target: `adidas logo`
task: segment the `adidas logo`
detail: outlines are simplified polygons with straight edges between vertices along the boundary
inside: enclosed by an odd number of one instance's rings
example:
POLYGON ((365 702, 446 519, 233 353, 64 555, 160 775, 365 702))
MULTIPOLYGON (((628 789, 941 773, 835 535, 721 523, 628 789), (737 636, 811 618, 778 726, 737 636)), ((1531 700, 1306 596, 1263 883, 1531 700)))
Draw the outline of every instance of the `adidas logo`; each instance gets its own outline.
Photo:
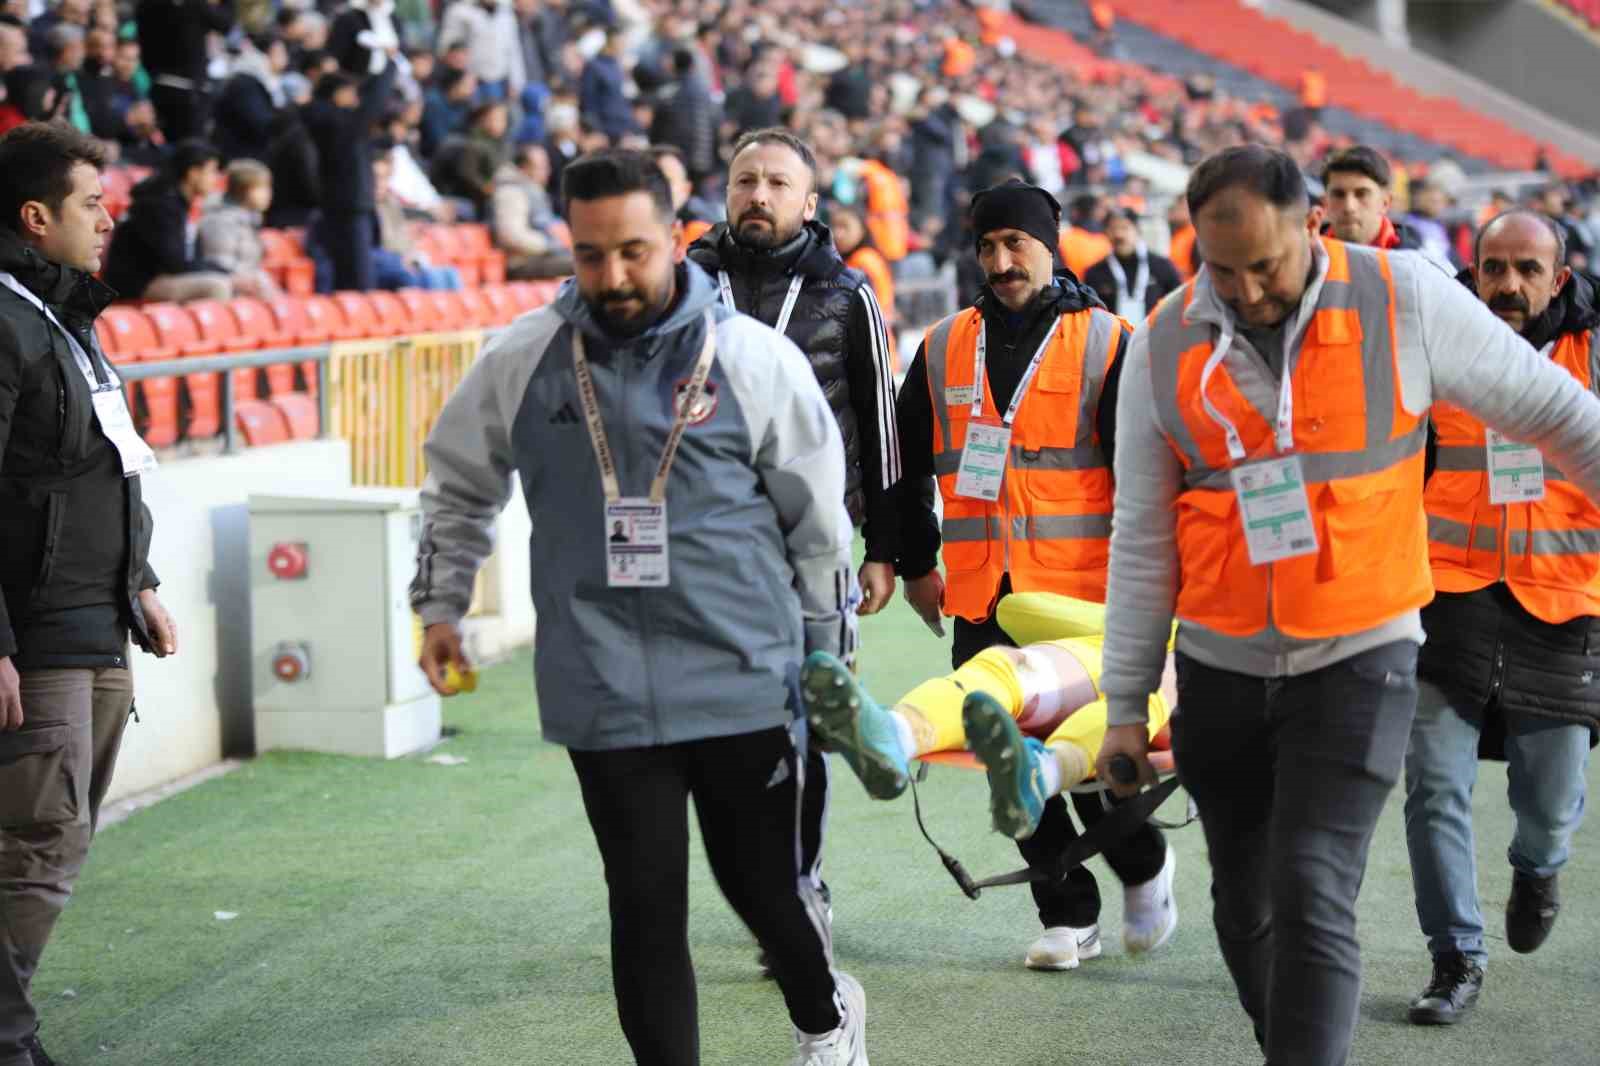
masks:
POLYGON ((549 424, 575 424, 580 420, 569 403, 564 403, 549 419, 549 424))

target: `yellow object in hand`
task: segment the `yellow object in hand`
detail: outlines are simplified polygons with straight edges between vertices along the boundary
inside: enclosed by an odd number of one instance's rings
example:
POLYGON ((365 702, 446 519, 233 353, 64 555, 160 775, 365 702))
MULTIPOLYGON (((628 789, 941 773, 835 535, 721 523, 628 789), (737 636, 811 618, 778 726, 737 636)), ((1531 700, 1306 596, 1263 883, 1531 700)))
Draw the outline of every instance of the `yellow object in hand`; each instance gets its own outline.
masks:
POLYGON ((475 692, 477 687, 477 671, 469 669, 463 674, 452 661, 446 664, 445 675, 445 683, 453 692, 458 694, 463 692, 470 693, 475 692))

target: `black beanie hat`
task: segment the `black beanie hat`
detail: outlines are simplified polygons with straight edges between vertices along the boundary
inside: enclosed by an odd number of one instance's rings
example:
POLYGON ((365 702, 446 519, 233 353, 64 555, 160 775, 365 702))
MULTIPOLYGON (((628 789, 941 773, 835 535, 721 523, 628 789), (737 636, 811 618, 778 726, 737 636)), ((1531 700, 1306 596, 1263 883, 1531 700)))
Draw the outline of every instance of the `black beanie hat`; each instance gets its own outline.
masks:
POLYGON ((1054 254, 1059 243, 1061 208, 1055 198, 1041 187, 1013 179, 973 195, 971 203, 972 224, 975 238, 981 240, 985 234, 1000 229, 1017 229, 1037 239, 1054 254))

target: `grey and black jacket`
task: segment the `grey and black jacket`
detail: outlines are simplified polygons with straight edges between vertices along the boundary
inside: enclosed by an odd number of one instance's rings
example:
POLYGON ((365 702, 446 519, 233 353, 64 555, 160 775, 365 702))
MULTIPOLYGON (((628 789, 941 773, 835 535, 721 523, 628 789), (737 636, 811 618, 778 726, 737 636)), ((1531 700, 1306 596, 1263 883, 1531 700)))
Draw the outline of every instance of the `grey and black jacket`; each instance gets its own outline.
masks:
POLYGON ((622 342, 603 333, 570 280, 550 306, 523 316, 490 344, 445 408, 425 447, 429 473, 422 495, 425 519, 411 601, 425 624, 458 621, 466 613, 476 572, 491 550, 494 520, 509 498, 511 472, 519 474, 532 521, 530 586, 538 618, 535 666, 544 737, 583 751, 659 745, 751 732, 790 723, 789 688, 803 654, 817 649, 848 657, 854 650, 857 589, 851 570, 852 529, 843 504, 845 467, 840 436, 823 395, 799 349, 767 326, 721 307, 713 281, 688 263, 679 269, 680 298, 664 319, 634 339, 622 342), (668 485, 670 587, 658 589, 612 589, 606 579, 603 489, 573 375, 572 338, 582 331, 623 496, 646 496, 674 417, 674 404, 700 353, 708 309, 716 324, 716 357, 706 391, 710 413, 686 430, 668 485))

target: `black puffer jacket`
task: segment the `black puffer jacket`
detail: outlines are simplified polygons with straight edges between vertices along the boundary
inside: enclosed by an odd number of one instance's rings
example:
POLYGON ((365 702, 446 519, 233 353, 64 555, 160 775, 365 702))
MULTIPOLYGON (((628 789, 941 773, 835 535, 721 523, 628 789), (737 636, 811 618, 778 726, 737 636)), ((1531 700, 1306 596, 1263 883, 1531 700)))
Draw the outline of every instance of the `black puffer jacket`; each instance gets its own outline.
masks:
MULTIPOLYGON (((0 546, 0 656, 10 656, 20 669, 123 666, 129 631, 142 648, 150 643, 136 595, 158 583, 147 562, 152 522, 141 500, 140 478, 122 476, 119 456, 94 419, 90 388, 64 337, 39 308, 8 288, 0 288, 0 546)), ((98 376, 110 380, 92 322, 115 294, 92 278, 44 260, 9 231, 0 232, 0 266, 51 309, 97 363, 98 376)))
MULTIPOLYGON (((1591 744, 1600 741, 1600 618, 1581 617, 1557 626, 1531 616, 1502 581, 1472 593, 1441 593, 1421 612, 1427 639, 1419 654, 1418 675, 1443 690, 1456 710, 1482 727, 1481 755, 1503 759, 1504 711, 1519 712, 1547 719, 1584 724, 1591 729, 1591 744)), ((1576 273, 1545 314, 1523 334, 1539 347, 1555 336, 1600 329, 1600 278, 1576 273)))
POLYGON ((726 223, 716 225, 689 248, 688 257, 714 275, 727 269, 737 310, 775 325, 795 273, 806 278, 786 332, 809 360, 838 421, 847 456, 847 506, 853 522, 864 527, 868 560, 890 562, 897 556, 897 526, 888 490, 899 477, 899 447, 893 423, 894 387, 882 318, 865 275, 844 265, 824 224, 810 221, 796 237, 771 252, 754 251, 735 242, 726 223))

